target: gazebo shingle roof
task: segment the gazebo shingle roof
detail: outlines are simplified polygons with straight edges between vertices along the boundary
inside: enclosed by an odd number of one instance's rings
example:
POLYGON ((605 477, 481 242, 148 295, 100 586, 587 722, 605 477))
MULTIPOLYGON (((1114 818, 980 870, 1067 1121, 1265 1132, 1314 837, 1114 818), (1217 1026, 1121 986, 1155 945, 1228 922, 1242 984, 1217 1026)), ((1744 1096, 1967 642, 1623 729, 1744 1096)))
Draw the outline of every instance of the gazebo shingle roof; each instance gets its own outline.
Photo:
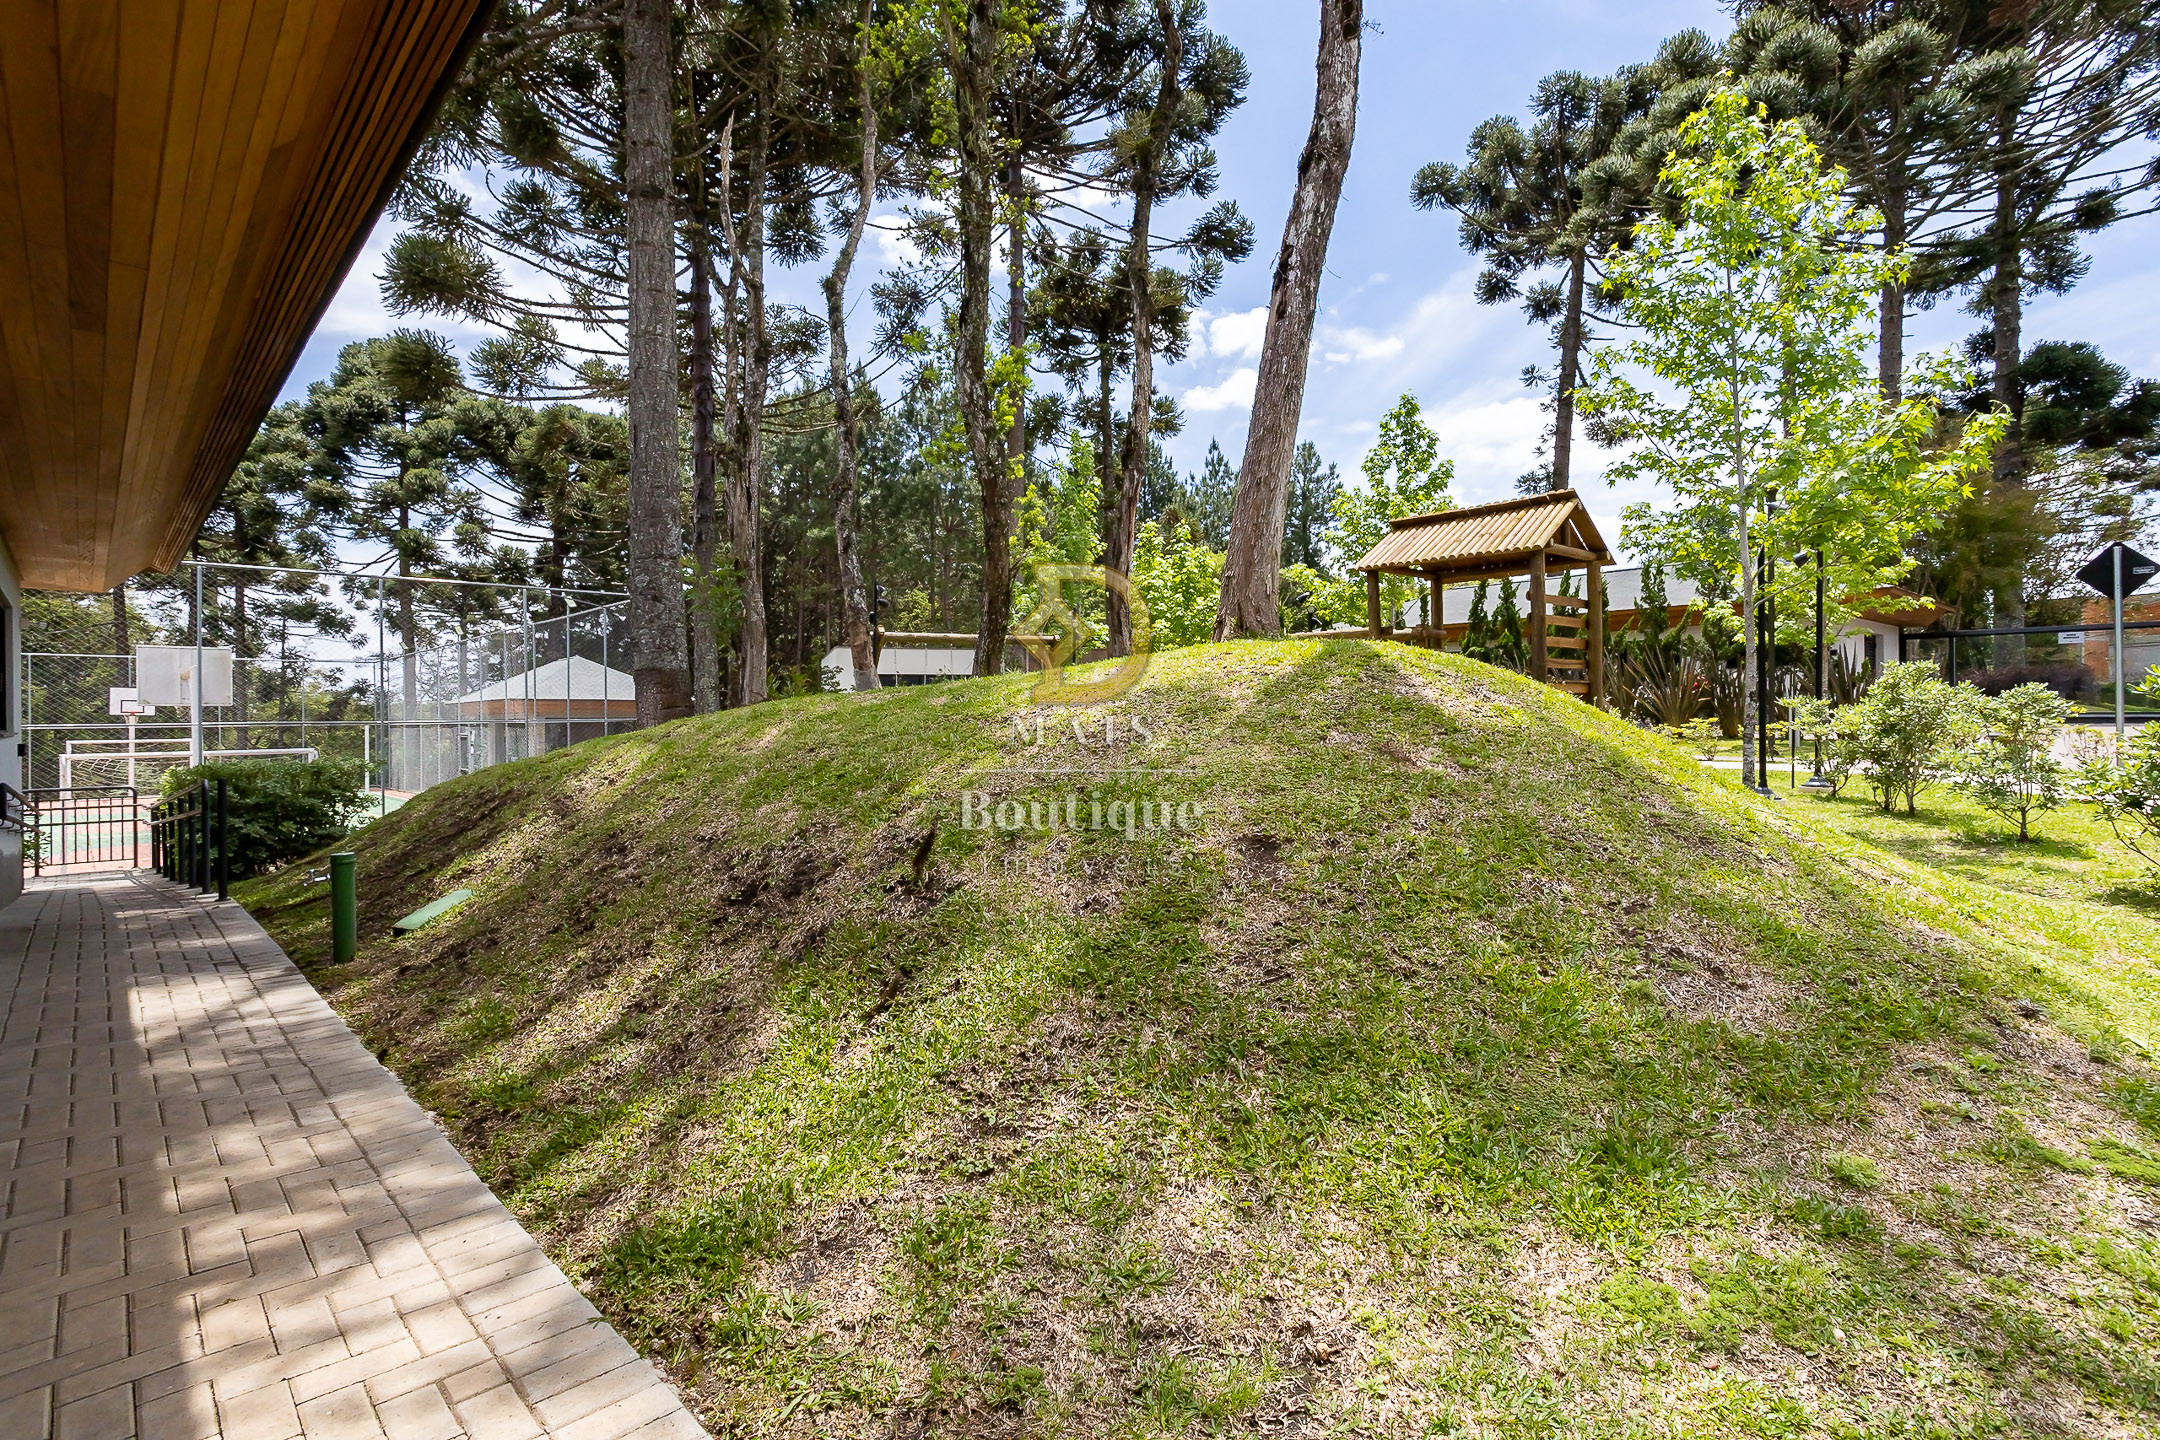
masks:
POLYGON ((1541 495, 1399 519, 1390 522, 1390 531, 1353 568, 1363 571, 1420 571, 1470 568, 1514 560, 1558 544, 1589 553, 1602 564, 1612 564, 1613 557, 1575 491, 1565 490, 1541 495))

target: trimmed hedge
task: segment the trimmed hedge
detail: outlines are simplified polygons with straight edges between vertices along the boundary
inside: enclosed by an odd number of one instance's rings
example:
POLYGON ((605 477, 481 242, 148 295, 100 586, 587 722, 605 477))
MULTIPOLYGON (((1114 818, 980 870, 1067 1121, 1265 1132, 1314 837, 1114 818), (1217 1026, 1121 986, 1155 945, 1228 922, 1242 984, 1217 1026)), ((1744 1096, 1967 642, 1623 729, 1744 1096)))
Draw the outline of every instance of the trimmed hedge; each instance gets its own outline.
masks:
POLYGON ((182 793, 201 781, 225 780, 233 878, 263 873, 316 851, 346 835, 367 805, 361 768, 357 763, 333 760, 304 761, 280 758, 253 760, 219 760, 166 772, 162 792, 168 797, 182 793))

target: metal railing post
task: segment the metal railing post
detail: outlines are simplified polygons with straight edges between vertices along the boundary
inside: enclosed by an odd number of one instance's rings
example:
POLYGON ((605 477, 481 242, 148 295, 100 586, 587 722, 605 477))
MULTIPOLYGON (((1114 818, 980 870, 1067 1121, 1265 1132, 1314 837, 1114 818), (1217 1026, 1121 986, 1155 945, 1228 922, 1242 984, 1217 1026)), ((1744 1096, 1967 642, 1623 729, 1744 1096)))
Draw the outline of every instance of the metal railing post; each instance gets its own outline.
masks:
POLYGON ((217 849, 217 892, 220 902, 229 899, 230 868, 230 849, 228 823, 227 780, 221 775, 217 781, 216 843, 217 849))
POLYGON ((329 856, 332 918, 332 961, 339 964, 350 963, 357 956, 357 894, 356 853, 340 852, 329 856))
POLYGON ((207 893, 211 890, 210 851, 210 785, 207 779, 198 780, 196 825, 197 831, 196 862, 194 886, 199 892, 207 893))

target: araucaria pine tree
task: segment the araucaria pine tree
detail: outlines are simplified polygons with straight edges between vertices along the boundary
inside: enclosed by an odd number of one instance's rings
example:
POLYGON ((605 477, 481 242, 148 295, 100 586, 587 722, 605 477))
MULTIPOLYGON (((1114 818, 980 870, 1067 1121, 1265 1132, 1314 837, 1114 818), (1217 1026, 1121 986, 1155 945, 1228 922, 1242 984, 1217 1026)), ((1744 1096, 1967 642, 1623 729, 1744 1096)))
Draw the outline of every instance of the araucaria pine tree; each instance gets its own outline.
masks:
MULTIPOLYGON (((1660 182, 1677 200, 1677 215, 1638 226, 1634 248, 1607 261, 1638 338, 1597 353, 1582 409, 1605 418, 1632 447, 1608 478, 1661 480, 1679 503, 1659 514, 1634 506, 1626 516, 1634 545, 1716 590, 1737 583, 1745 645, 1742 725, 1752 725, 1761 700, 1756 683, 1757 546, 1778 554, 1792 540, 1829 547, 1832 559, 1874 578, 1899 571, 1906 541, 1938 521, 1987 458, 2000 418, 1979 416, 1950 448, 1932 448, 1938 404, 1930 393, 1893 404, 1882 401, 1871 373, 1871 318, 1881 292, 1909 263, 1905 254, 1851 243, 1879 228, 1879 218, 1846 202, 1844 172, 1825 169, 1801 122, 1774 122, 1736 86, 1725 84, 1684 124, 1660 182)), ((1743 747, 1743 782, 1757 783, 1750 747, 1743 747)), ((1943 386, 1939 366, 1924 389, 1943 386)), ((1840 592, 1858 588, 1840 571, 1840 592)))

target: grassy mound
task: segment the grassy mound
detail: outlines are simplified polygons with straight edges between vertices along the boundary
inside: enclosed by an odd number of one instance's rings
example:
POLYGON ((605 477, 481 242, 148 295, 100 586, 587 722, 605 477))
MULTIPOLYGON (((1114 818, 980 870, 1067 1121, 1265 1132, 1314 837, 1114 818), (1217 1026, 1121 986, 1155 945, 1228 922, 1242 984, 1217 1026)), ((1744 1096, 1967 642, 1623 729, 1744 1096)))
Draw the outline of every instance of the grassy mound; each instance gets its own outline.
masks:
POLYGON ((721 1435, 2156 1434, 2160 1412, 2160 1090, 2142 1064, 2156 989, 2150 951, 2080 943, 2035 912, 1841 834, 1798 803, 1759 802, 1666 743, 1494 669, 1393 644, 1243 644, 1172 653, 1122 700, 1073 710, 1031 707, 1027 677, 774 704, 586 745, 435 788, 357 837, 365 915, 359 962, 328 968, 325 902, 293 871, 242 895, 619 1326, 672 1369, 721 1435), (414 938, 390 939, 390 919, 458 885, 478 898, 414 938))

